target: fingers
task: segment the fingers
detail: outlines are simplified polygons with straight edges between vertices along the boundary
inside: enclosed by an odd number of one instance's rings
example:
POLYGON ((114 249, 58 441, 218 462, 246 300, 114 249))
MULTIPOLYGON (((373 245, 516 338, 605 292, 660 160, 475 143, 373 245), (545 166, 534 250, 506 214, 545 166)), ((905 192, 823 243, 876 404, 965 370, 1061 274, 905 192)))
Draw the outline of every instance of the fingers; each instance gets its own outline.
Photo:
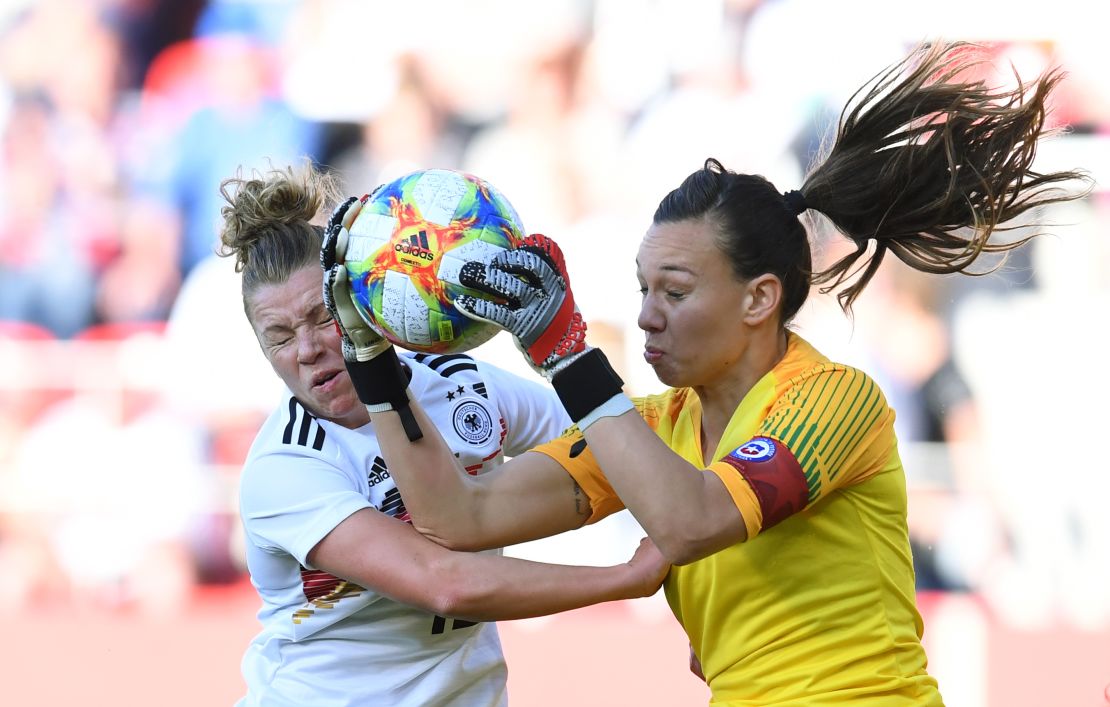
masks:
POLYGON ((344 223, 344 217, 351 208, 353 204, 360 201, 357 197, 347 197, 347 199, 335 207, 328 221, 327 230, 334 228, 349 228, 351 221, 344 223))
POLYGON ((514 317, 513 313, 507 306, 486 299, 464 294, 456 297, 454 303, 457 309, 468 317, 477 321, 492 323, 504 329, 511 330, 510 325, 514 317))
POLYGON ((488 266, 479 261, 470 261, 463 265, 459 273, 459 282, 465 286, 500 299, 506 300, 511 308, 516 308, 527 302, 534 300, 536 296, 536 288, 512 274, 494 268, 492 263, 488 266))
POLYGON ((561 249, 555 241, 542 234, 530 234, 524 238, 517 252, 529 252, 534 253, 540 257, 556 272, 565 280, 567 276, 565 259, 561 249))
POLYGON ((362 202, 356 197, 350 197, 334 209, 326 226, 320 255, 322 268, 327 271, 338 262, 343 262, 349 235, 348 230, 362 207, 362 202))
POLYGON ((343 229, 349 230, 360 212, 368 197, 365 196, 360 199, 356 199, 352 197, 347 200, 348 207, 343 211, 341 223, 343 229))
POLYGON ((325 272, 323 284, 323 300, 325 305, 332 317, 337 323, 337 325, 341 325, 339 315, 336 304, 336 298, 334 293, 338 291, 344 294, 347 290, 347 284, 346 267, 341 264, 335 264, 325 272))
POLYGON ((543 296, 560 294, 568 290, 568 283, 564 272, 552 264, 544 253, 536 251, 518 249, 499 253, 490 260, 489 267, 512 275, 525 281, 543 296))

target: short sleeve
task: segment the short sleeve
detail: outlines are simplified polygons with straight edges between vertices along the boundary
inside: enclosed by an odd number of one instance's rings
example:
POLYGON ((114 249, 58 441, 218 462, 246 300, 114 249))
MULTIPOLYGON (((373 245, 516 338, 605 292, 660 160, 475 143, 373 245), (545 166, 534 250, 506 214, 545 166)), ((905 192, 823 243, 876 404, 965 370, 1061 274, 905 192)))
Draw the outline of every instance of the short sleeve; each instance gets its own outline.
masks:
POLYGON ((885 469, 897 458, 893 428, 894 414, 876 383, 861 371, 834 364, 817 368, 793 379, 778 396, 753 437, 735 441, 739 446, 709 466, 709 470, 720 478, 743 517, 749 539, 820 500, 837 489, 866 480, 885 469))
POLYGON ((763 422, 758 434, 777 440, 791 451, 804 473, 810 504, 837 488, 860 482, 882 470, 896 447, 893 429, 894 413, 876 382, 862 371, 840 365, 828 365, 793 379, 787 391, 778 398, 763 422))
POLYGON ((373 506, 350 477, 336 467, 316 458, 271 453, 253 460, 244 469, 240 486, 240 509, 244 530, 254 545, 271 552, 284 551, 308 568, 307 555, 338 524, 357 511, 373 506))
POLYGON ((602 472, 578 427, 572 427, 561 437, 531 450, 547 455, 558 463, 572 476, 589 500, 592 513, 585 523, 592 524, 612 514, 624 509, 624 505, 602 472))
POLYGON ((479 363, 479 369, 493 391, 495 402, 507 425, 506 437, 503 445, 506 456, 516 456, 536 446, 559 437, 572 423, 553 389, 536 381, 523 378, 490 364, 479 363))

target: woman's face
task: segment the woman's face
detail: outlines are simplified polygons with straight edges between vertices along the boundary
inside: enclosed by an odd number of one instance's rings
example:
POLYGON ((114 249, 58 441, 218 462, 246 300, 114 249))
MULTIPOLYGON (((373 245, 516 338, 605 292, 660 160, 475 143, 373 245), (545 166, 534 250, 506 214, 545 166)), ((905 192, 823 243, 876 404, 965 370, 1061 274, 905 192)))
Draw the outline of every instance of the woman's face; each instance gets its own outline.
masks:
POLYGON ((318 265, 309 265, 295 272, 282 284, 263 285, 254 292, 250 300, 251 321, 261 348, 275 371, 297 399, 318 416, 354 429, 369 421, 368 414, 356 395, 342 358, 340 338, 332 319, 322 300, 322 272, 318 265))
POLYGON ((653 368, 660 381, 672 387, 692 387, 710 385, 728 373, 740 360, 747 346, 747 329, 740 321, 739 313, 746 286, 736 278, 727 257, 716 244, 712 225, 703 219, 651 225, 644 237, 637 256, 637 275, 641 286, 642 302, 638 325, 646 334, 644 358, 653 368))

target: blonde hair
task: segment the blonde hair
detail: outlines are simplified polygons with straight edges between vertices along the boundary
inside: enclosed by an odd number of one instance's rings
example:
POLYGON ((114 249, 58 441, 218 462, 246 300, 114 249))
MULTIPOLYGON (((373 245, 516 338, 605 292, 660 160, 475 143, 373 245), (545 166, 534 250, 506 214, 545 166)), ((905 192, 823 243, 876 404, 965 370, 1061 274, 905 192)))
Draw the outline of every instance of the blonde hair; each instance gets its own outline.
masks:
POLYGON ((245 309, 250 318, 248 302, 251 294, 263 285, 284 283, 295 272, 308 265, 318 263, 325 217, 339 201, 338 179, 331 173, 318 169, 306 160, 302 166, 271 170, 265 173, 253 171, 248 179, 240 173, 221 182, 220 192, 226 203, 220 210, 223 221, 220 231, 221 246, 218 255, 235 258, 235 269, 242 274, 242 291, 245 309))

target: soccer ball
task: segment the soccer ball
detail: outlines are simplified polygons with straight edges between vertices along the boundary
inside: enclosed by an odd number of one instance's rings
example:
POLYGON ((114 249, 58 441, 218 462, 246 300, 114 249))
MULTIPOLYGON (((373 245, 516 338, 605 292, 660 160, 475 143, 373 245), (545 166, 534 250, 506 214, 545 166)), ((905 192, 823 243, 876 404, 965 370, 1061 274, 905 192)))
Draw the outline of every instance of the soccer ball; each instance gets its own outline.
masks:
POLYGON ((432 169, 410 173, 378 188, 365 203, 350 228, 345 260, 354 304, 366 321, 392 343, 410 350, 433 353, 458 353, 485 343, 500 330, 495 325, 471 320, 453 305, 456 296, 474 291, 459 284, 458 273, 466 261, 487 259, 499 250, 517 247, 526 233, 512 205, 490 183, 460 171, 432 169))

